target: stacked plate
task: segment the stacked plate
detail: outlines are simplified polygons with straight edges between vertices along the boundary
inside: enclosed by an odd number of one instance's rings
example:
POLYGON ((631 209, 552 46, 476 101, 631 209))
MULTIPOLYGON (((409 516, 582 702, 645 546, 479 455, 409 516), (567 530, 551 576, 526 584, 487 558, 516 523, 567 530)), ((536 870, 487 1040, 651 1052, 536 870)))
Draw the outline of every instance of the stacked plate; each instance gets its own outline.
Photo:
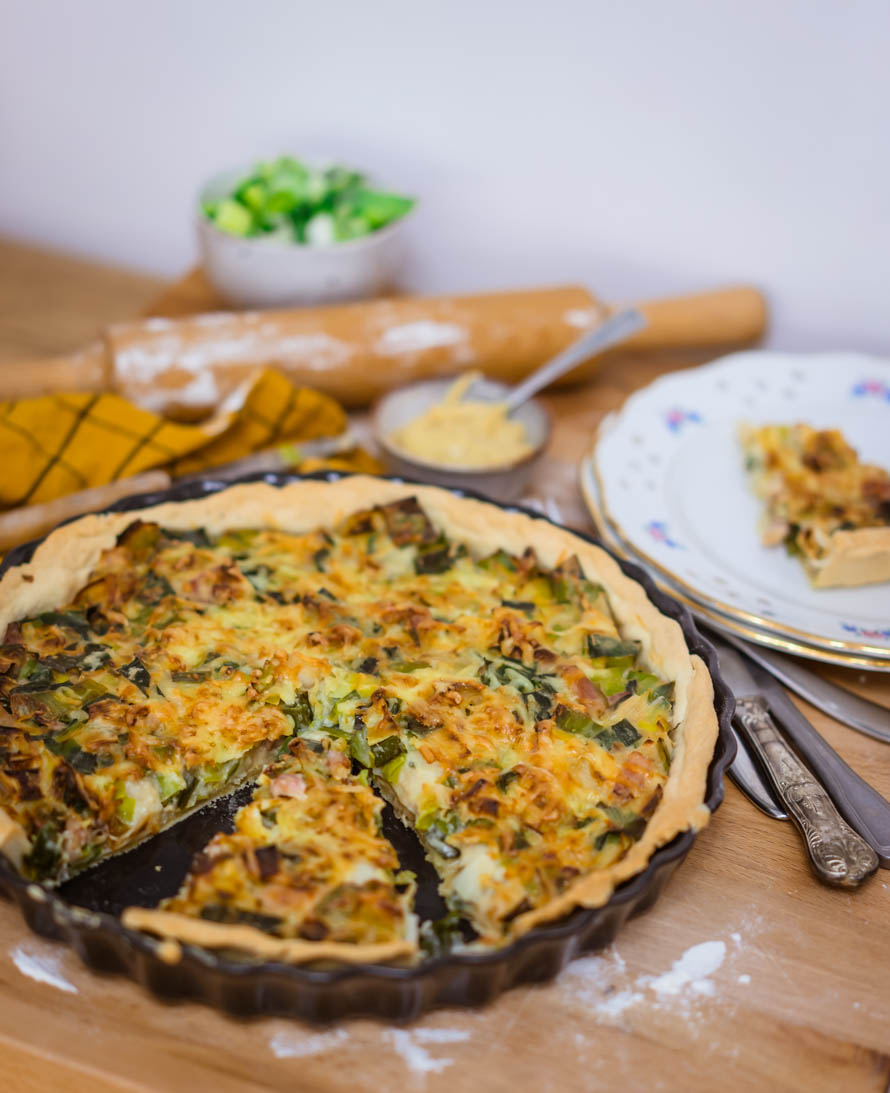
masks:
POLYGON ((739 423, 796 423, 839 428, 864 461, 890 466, 890 361, 847 353, 796 355, 762 351, 735 354, 701 367, 667 375, 631 396, 620 410, 603 420, 591 452, 581 461, 580 478, 585 501, 606 544, 646 568, 664 590, 687 604, 698 617, 720 630, 791 653, 845 666, 890 672, 890 583, 854 588, 813 589, 798 561, 779 548, 764 548, 759 537, 760 502, 748 488, 738 436, 739 423))

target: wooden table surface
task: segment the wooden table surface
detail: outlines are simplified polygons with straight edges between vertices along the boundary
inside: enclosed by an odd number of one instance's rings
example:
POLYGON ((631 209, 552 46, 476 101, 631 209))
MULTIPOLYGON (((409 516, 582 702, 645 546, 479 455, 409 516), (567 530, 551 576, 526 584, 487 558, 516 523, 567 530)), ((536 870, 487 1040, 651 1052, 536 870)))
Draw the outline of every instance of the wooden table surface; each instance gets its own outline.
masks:
MULTIPOLYGON (((67 948, 31 935, 13 906, 0 902, 0 1072, 4 1091, 212 1090, 373 1091, 551 1090, 555 1093, 621 1088, 631 1090, 886 1091, 890 1074, 890 875, 882 870, 858 892, 832 891, 814 881, 793 827, 764 817, 728 782, 725 802, 653 909, 627 924, 614 946, 572 963, 552 985, 512 990, 484 1011, 440 1011, 401 1029, 359 1020, 321 1029, 283 1018, 237 1022, 200 1005, 162 1005, 124 978, 95 976, 67 948)), ((157 282, 0 244, 0 284, 16 286, 21 313, 0 312, 0 362, 73 347, 102 322, 136 313, 158 289, 157 282)), ((568 508, 566 462, 575 463, 599 418, 660 371, 689 362, 641 362, 609 368, 588 388, 549 399, 558 423, 551 467, 563 471, 563 502, 568 508)), ((801 706, 840 753, 885 794, 890 794, 890 749, 801 706)), ((213 306, 204 281, 195 274, 165 291, 152 310, 169 314, 213 306)), ((831 675, 890 706, 890 678, 839 671, 831 675)))

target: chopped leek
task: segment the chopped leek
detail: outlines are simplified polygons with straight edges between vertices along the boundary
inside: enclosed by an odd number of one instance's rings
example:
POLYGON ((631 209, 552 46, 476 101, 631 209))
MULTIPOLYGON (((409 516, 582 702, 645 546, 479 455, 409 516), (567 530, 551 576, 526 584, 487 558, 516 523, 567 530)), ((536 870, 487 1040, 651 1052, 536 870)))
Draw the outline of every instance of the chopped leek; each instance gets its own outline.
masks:
POLYGON ((354 170, 337 165, 324 169, 310 167, 290 157, 283 157, 269 163, 256 164, 249 175, 238 182, 232 191, 220 199, 201 201, 201 212, 220 229, 233 236, 275 238, 298 244, 325 246, 369 235, 406 215, 414 205, 413 198, 368 187, 365 176, 354 170))

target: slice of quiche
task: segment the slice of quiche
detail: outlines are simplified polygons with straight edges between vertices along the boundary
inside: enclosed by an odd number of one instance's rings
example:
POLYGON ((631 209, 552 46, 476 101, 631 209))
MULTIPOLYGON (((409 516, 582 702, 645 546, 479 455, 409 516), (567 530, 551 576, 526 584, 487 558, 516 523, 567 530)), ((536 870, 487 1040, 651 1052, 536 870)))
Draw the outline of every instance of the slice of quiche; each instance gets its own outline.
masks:
POLYGON ((762 531, 763 543, 769 547, 783 542, 788 550, 799 557, 814 587, 865 585, 890 580, 890 473, 879 467, 861 463, 856 452, 837 429, 816 429, 806 424, 770 425, 756 427, 744 424, 739 431, 747 470, 754 491, 765 503, 762 531))
POLYGON ((323 742, 293 741, 283 757, 263 772, 251 801, 237 812, 234 832, 217 834, 196 857, 179 893, 156 909, 129 908, 124 915, 124 924, 206 947, 236 947, 272 959, 319 959, 349 944, 356 959, 389 960, 417 951, 417 921, 412 909, 415 884, 413 874, 401 872, 395 850, 381 834, 380 815, 384 804, 363 779, 353 776, 343 741, 329 739, 323 742))

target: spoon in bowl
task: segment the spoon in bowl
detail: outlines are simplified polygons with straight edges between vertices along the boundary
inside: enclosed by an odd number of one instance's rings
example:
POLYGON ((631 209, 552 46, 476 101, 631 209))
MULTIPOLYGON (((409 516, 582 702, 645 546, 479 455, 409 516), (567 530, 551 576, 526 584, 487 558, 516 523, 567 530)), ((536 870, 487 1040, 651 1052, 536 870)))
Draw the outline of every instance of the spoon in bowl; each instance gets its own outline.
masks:
POLYGON ((505 400, 505 409, 508 416, 540 391, 596 353, 618 343, 646 327, 647 321, 641 312, 634 308, 628 308, 613 315, 600 325, 587 333, 533 372, 509 392, 505 400))
POLYGON ((626 338, 646 325, 646 321, 638 311, 630 309, 616 314, 569 346, 514 388, 483 377, 463 377, 465 385, 455 399, 454 378, 425 380, 392 390, 377 403, 374 413, 375 438, 390 472, 415 481, 424 481, 452 488, 475 490, 502 501, 513 500, 520 495, 548 444, 551 430, 550 416, 545 407, 531 396, 597 352, 626 338), (511 461, 470 466, 449 464, 404 449, 392 439, 397 430, 422 417, 425 412, 448 401, 450 396, 452 401, 476 401, 498 404, 505 416, 511 413, 524 427, 529 445, 528 452, 511 461))

